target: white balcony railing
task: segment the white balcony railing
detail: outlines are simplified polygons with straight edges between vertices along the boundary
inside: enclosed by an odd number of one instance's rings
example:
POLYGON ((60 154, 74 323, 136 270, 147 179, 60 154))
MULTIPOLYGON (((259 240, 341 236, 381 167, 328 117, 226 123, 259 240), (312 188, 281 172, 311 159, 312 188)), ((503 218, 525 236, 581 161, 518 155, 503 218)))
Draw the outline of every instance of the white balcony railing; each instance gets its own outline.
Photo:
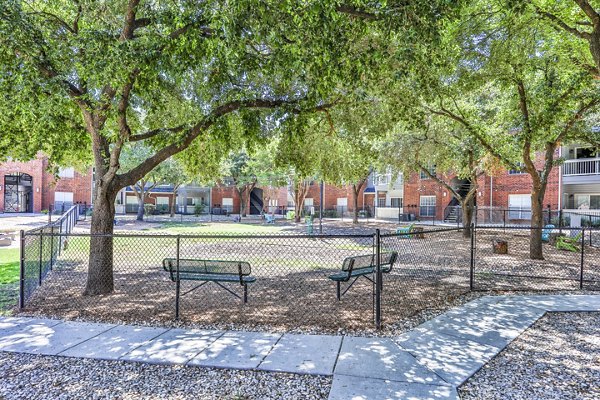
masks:
POLYGON ((376 186, 389 186, 391 183, 392 185, 401 187, 403 184, 403 176, 400 174, 394 182, 393 179, 393 174, 389 173, 385 173, 387 174, 375 174, 373 179, 375 187, 376 186))
POLYGON ((593 175, 600 175, 600 158, 590 158, 588 159, 566 160, 563 165, 563 176, 593 175))

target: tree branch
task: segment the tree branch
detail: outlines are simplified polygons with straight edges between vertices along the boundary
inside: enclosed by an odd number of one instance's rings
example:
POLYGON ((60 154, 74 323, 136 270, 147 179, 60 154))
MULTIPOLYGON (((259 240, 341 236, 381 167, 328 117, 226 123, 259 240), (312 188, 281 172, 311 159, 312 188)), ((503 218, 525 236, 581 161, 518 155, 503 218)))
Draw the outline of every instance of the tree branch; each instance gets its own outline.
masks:
POLYGON ((340 13, 349 15, 356 18, 367 20, 378 20, 381 18, 375 14, 361 10, 353 6, 349 5, 340 5, 336 7, 336 11, 340 12, 340 13))
POLYGON ((590 19, 594 25, 595 26, 597 26, 600 22, 600 16, 589 3, 587 0, 574 0, 575 2, 583 11, 590 19))
MULTIPOLYGON (((295 113, 324 111, 332 107, 336 102, 328 104, 324 104, 305 110, 303 110, 297 107, 299 100, 295 100, 275 99, 277 100, 257 98, 258 99, 239 100, 231 101, 217 107, 208 115, 187 130, 182 136, 181 140, 166 146, 158 151, 153 155, 145 160, 136 167, 124 174, 117 175, 119 182, 124 186, 136 181, 147 174, 157 165, 171 156, 180 152, 187 148, 197 137, 213 125, 219 118, 236 111, 240 109, 270 109, 287 106, 290 106, 289 112, 295 113)), ((149 132, 145 132, 144 136, 148 136, 149 132)), ((156 132, 160 130, 150 131, 151 132, 156 132)), ((181 131, 186 131, 182 127, 181 131)))
POLYGON ((584 32, 572 27, 567 24, 554 14, 541 10, 539 7, 535 6, 536 12, 543 17, 549 20, 562 29, 580 38, 584 39, 589 40, 590 36, 589 32, 584 32))

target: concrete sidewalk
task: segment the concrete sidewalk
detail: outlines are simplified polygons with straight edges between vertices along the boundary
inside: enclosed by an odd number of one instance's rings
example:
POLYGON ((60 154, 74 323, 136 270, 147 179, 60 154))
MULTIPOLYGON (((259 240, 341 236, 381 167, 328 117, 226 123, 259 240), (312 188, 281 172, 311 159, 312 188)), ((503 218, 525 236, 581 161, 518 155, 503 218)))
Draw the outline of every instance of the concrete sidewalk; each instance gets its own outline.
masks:
POLYGON ((308 335, 209 330, 189 330, 78 322, 20 317, 0 318, 0 351, 110 360, 132 361, 159 364, 183 364, 193 366, 287 372, 301 374, 333 375, 333 385, 328 399, 458 399, 457 388, 520 334, 548 311, 600 311, 600 295, 541 295, 537 296, 486 296, 449 311, 396 338, 370 338, 346 336, 308 335))

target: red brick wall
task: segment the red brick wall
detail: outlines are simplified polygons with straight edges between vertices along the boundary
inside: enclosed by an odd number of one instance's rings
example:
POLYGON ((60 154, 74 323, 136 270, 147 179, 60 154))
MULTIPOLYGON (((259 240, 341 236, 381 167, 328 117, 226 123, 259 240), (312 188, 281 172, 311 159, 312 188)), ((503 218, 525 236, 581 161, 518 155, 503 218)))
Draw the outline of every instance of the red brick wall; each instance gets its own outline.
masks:
POLYGON ((211 208, 219 206, 220 208, 223 204, 223 198, 233 198, 233 209, 232 213, 239 213, 241 200, 238 194, 236 189, 232 186, 227 186, 219 185, 212 188, 212 201, 211 208))
MULTIPOLYGON (((353 211, 352 186, 338 187, 326 184, 324 186, 324 209, 332 209, 336 207, 338 198, 347 198, 349 211, 353 211)), ((234 187, 221 185, 213 187, 212 192, 212 207, 223 204, 223 198, 233 198, 233 213, 239 213, 240 209, 240 199, 238 194, 234 187)), ((313 198, 313 205, 317 210, 320 206, 320 183, 316 181, 309 187, 306 198, 313 198)), ((272 198, 278 200, 278 207, 286 207, 288 202, 288 196, 287 187, 283 187, 272 190, 272 198)), ((363 207, 363 196, 364 188, 359 192, 358 203, 359 210, 363 207)), ((265 200, 265 207, 268 205, 265 194, 263 191, 263 200, 265 200)), ((264 191, 269 189, 263 188, 264 191)))
POLYGON ((33 194, 33 212, 40 212, 42 208, 44 188, 46 187, 44 170, 46 167, 46 163, 44 159, 39 157, 28 162, 16 162, 10 161, 0 164, 0 185, 3 187, 0 191, 0 210, 4 210, 4 197, 6 188, 5 187, 4 176, 13 174, 14 173, 25 173, 32 176, 33 194))
POLYGON ((92 169, 90 168, 87 172, 83 173, 75 172, 73 178, 56 178, 51 174, 45 172, 45 182, 47 182, 44 192, 42 204, 43 209, 48 209, 49 206, 55 202, 55 192, 73 192, 73 203, 84 203, 91 204, 92 200, 92 169))
MULTIPOLYGON (((497 175, 492 177, 487 176, 483 177, 478 180, 479 192, 482 194, 476 199, 479 206, 490 207, 490 190, 492 190, 492 201, 493 207, 507 209, 509 204, 509 194, 531 194, 532 186, 531 176, 528 174, 509 175, 507 171, 503 171, 497 175)), ((544 201, 544 208, 550 207, 554 210, 558 208, 559 201, 559 167, 554 167, 550 175, 544 201)))
POLYGON ((87 173, 83 174, 76 171, 73 178, 56 179, 53 175, 47 172, 48 166, 48 159, 40 154, 36 159, 26 162, 15 162, 11 161, 0 164, 0 185, 2 185, 2 190, 0 190, 0 210, 4 210, 4 176, 17 172, 22 173, 26 173, 32 176, 33 194, 33 211, 36 212, 46 209, 54 202, 54 195, 56 191, 69 192, 73 192, 73 202, 87 203, 90 204, 92 191, 92 169, 90 168, 87 173))
MULTIPOLYGON (((403 211, 406 213, 412 213, 419 217, 420 196, 436 196, 436 214, 435 219, 439 220, 443 218, 443 213, 444 209, 451 201, 453 197, 444 186, 432 179, 420 179, 419 173, 412 173, 409 177, 404 179, 403 211)), ((449 176, 445 178, 448 183, 453 176, 449 176)), ((432 217, 421 217, 425 219, 432 217)))

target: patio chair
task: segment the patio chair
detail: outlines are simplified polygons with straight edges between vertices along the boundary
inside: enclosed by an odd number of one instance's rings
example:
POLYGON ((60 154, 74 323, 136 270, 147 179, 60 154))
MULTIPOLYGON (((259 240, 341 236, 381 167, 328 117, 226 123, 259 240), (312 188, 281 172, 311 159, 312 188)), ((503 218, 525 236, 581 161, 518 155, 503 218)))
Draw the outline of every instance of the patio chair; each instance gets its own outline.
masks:
POLYGON ((542 241, 545 242, 549 242, 550 238, 550 235, 555 226, 551 224, 547 224, 542 231, 542 241))
MULTIPOLYGON (((402 227, 398 227, 396 231, 396 234, 408 234, 412 232, 414 228, 415 224, 413 223, 408 226, 402 227)), ((405 237, 410 237, 410 235, 408 235, 405 237)))
POLYGON ((572 237, 562 236, 557 237, 556 244, 556 248, 561 250, 565 250, 573 252, 578 252, 580 249, 578 245, 580 243, 582 236, 581 230, 577 235, 572 237))

